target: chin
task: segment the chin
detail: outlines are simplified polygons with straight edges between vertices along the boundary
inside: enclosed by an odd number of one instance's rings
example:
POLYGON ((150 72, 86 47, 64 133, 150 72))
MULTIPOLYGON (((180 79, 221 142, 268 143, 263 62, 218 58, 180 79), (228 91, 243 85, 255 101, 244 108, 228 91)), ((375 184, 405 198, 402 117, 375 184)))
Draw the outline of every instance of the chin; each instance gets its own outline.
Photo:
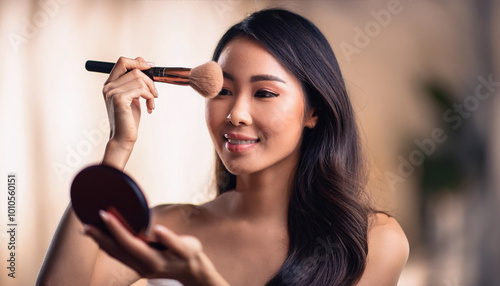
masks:
POLYGON ((241 175, 250 173, 248 169, 244 167, 241 166, 238 162, 234 161, 230 161, 230 162, 224 164, 227 170, 234 175, 241 175))
POLYGON ((258 171, 259 169, 252 166, 252 164, 245 163, 245 164, 237 160, 229 160, 227 161, 223 161, 223 163, 226 168, 231 174, 236 175, 242 175, 254 173, 258 171))

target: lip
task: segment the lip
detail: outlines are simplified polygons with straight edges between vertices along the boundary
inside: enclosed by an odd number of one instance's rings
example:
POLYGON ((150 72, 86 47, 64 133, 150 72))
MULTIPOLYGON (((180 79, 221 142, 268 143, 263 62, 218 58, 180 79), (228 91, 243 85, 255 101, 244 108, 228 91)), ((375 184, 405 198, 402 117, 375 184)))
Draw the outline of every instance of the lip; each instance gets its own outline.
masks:
POLYGON ((246 151, 252 148, 257 145, 260 141, 259 138, 252 137, 237 133, 233 133, 232 132, 224 134, 225 139, 225 143, 224 145, 227 150, 234 153, 238 153, 246 151), (257 140, 257 142, 245 144, 236 144, 230 143, 228 139, 237 140, 257 140))
POLYGON ((254 142, 255 143, 243 144, 233 144, 226 141, 224 147, 229 151, 234 153, 238 153, 246 151, 252 148, 256 145, 260 143, 260 141, 254 142))
POLYGON ((239 133, 227 132, 229 133, 225 133, 224 136, 226 139, 243 140, 259 140, 259 138, 247 136, 239 133))

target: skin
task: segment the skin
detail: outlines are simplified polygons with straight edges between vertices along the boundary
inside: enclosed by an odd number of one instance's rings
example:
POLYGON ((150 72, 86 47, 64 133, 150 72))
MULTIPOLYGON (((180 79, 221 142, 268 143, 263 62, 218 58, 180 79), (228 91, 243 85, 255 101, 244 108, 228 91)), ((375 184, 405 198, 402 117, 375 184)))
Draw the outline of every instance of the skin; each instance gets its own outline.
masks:
MULTIPOLYGON (((160 251, 151 248, 128 232, 111 214, 101 216, 113 233, 113 237, 107 237, 91 226, 86 227, 84 233, 98 245, 90 284, 128 285, 142 277, 166 277, 178 279, 186 285, 264 285, 278 270, 286 258, 289 240, 286 224, 288 203, 291 189, 290 179, 295 173, 304 128, 314 128, 317 120, 313 110, 308 108, 299 81, 291 74, 264 48, 252 39, 241 37, 232 40, 223 50, 218 62, 225 74, 223 92, 215 98, 206 99, 206 122, 216 150, 227 169, 237 175, 236 189, 225 193, 214 200, 198 206, 188 204, 160 205, 153 208, 149 237, 168 246, 170 250, 160 251), (259 138, 259 143, 251 149, 239 154, 227 150, 224 135, 229 131, 259 138)), ((150 79, 137 72, 123 72, 132 67, 138 69, 148 68, 143 59, 121 59, 105 85, 104 90, 112 131, 103 162, 123 170, 136 140, 140 114, 139 98, 146 98, 148 109, 154 107, 155 90, 150 79)), ((366 271, 357 285, 395 285, 408 257, 409 247, 403 231, 395 220, 380 214, 371 217, 368 235, 369 250, 366 271)), ((79 225, 73 217, 72 229, 79 225)), ((71 245, 67 251, 79 246, 71 245)))
POLYGON ((313 115, 314 110, 305 111, 305 98, 299 81, 277 62, 275 58, 260 45, 248 38, 237 38, 230 42, 222 52, 218 62, 225 74, 223 92, 215 98, 206 100, 206 122, 216 150, 227 169, 237 176, 237 188, 227 196, 230 209, 223 204, 216 205, 225 216, 235 219, 262 223, 272 221, 282 224, 286 220, 288 200, 291 187, 289 180, 294 174, 294 169, 298 162, 303 129, 313 127, 316 123, 317 117, 313 115), (260 142, 253 148, 243 153, 235 153, 228 150, 225 146, 226 141, 223 135, 228 132, 240 133, 252 137, 259 138, 260 142))

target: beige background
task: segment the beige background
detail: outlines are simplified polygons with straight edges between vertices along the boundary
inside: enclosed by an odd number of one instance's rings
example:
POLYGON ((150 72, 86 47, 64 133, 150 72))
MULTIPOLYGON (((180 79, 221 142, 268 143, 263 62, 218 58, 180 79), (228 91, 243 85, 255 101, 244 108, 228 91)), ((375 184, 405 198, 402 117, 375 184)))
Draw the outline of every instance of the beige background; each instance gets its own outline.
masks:
MULTIPOLYGON (((135 57, 140 56, 161 66, 180 66, 193 67, 208 61, 218 40, 229 27, 253 11, 270 6, 285 7, 310 19, 323 31, 335 51, 345 78, 359 122, 372 171, 369 189, 376 197, 379 207, 394 214, 406 232, 411 244, 411 256, 398 285, 480 285, 479 261, 497 262, 500 255, 483 257, 484 252, 499 253, 497 244, 485 244, 481 237, 485 232, 498 239, 498 226, 487 224, 498 205, 500 184, 494 178, 500 162, 498 150, 500 117, 493 111, 499 107, 498 90, 494 89, 490 98, 479 103, 479 108, 464 120, 486 140, 488 159, 486 163, 487 190, 471 181, 458 192, 445 192, 428 206, 434 213, 435 220, 422 220, 421 189, 418 183, 422 173, 419 168, 401 183, 388 184, 387 173, 398 173, 398 156, 407 157, 417 147, 411 142, 430 137, 434 129, 444 126, 439 110, 417 85, 422 79, 439 78, 454 92, 454 102, 461 103, 480 84, 478 77, 498 79, 498 41, 493 35, 498 34, 499 1, 252 1, 248 0, 214 1, 86 1, 69 0, 27 1, 1 0, 0 5, 0 157, 0 219, 0 285, 32 285, 59 220, 69 201, 69 189, 74 175, 85 166, 99 163, 108 137, 107 116, 101 93, 106 75, 86 72, 83 65, 87 59, 114 61, 120 56, 135 57), (16 279, 7 277, 7 231, 6 175, 13 171, 18 175, 16 279), (368 36, 360 43, 360 31, 368 36)), ((205 124, 203 99, 190 88, 156 84, 160 94, 152 116, 146 112, 144 102, 138 142, 125 170, 135 179, 146 193, 150 205, 177 202, 199 203, 212 198, 208 186, 211 178, 213 147, 205 124)))

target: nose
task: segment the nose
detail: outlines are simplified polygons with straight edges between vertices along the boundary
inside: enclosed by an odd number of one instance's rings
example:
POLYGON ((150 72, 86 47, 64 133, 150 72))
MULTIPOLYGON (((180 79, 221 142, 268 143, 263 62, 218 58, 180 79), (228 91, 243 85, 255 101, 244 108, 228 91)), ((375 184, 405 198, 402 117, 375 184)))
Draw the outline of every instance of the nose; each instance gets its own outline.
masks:
POLYGON ((226 119, 228 123, 234 126, 245 125, 252 125, 252 118, 250 113, 251 107, 251 101, 244 98, 244 96, 236 95, 232 98, 234 98, 232 107, 226 119))

